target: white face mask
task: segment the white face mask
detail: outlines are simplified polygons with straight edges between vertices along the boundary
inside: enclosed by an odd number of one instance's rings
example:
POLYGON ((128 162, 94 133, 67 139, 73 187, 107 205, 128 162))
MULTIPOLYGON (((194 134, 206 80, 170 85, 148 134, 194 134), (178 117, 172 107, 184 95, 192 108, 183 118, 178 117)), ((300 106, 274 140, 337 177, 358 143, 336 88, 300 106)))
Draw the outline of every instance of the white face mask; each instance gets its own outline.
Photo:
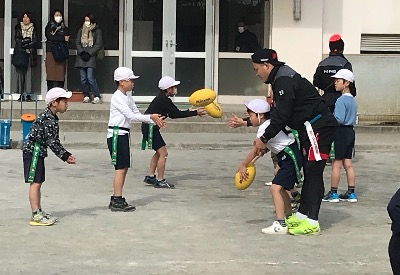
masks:
POLYGON ((60 23, 62 20, 62 16, 54 16, 54 18, 55 22, 60 23))
POLYGON ((88 27, 92 24, 91 23, 90 21, 85 21, 85 23, 84 23, 86 27, 88 27))
POLYGON ((238 31, 239 33, 243 33, 244 31, 244 27, 238 27, 238 31))

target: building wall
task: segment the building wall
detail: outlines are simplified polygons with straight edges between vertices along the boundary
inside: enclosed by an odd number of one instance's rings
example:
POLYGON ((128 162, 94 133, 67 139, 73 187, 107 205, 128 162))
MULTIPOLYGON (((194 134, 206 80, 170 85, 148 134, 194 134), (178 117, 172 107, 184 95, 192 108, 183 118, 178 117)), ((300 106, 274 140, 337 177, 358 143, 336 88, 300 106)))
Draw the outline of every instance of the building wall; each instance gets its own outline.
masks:
POLYGON ((395 115, 400 114, 400 87, 398 81, 398 71, 400 67, 400 55, 380 55, 360 54, 360 48, 361 34, 365 33, 374 34, 400 34, 400 27, 400 0, 390 0, 302 0, 301 21, 296 22, 293 18, 293 0, 272 0, 272 36, 271 47, 277 50, 279 59, 285 61, 298 72, 311 81, 317 65, 329 52, 329 37, 334 33, 340 33, 345 41, 345 54, 352 63, 358 89, 357 101, 359 114, 365 118, 372 117, 376 120, 392 120, 395 115))

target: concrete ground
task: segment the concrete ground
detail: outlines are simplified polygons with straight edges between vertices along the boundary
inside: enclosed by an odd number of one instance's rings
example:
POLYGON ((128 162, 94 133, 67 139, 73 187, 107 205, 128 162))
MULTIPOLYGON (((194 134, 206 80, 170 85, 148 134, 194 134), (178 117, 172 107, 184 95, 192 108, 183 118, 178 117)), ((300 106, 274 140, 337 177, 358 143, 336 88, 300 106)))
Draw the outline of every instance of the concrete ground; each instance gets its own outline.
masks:
MULTIPOLYGON (((155 189, 143 183, 143 177, 147 172, 151 151, 133 150, 133 168, 129 172, 124 191, 127 200, 137 207, 137 211, 130 213, 113 213, 107 208, 112 190, 113 170, 107 150, 97 146, 92 149, 72 143, 69 148, 79 162, 75 165, 66 165, 51 153, 46 162, 46 181, 43 186, 42 203, 45 210, 61 218, 59 223, 51 227, 29 227, 30 209, 28 199, 28 185, 23 183, 21 150, 0 150, 0 164, 2 191, 0 202, 3 210, 0 216, 0 269, 3 274, 252 274, 391 274, 387 251, 387 246, 391 233, 386 207, 389 199, 399 186, 398 174, 400 146, 390 146, 390 140, 383 139, 374 147, 359 143, 355 163, 359 201, 355 204, 345 203, 323 203, 320 215, 320 223, 323 231, 321 236, 299 237, 287 235, 274 236, 261 234, 261 229, 271 224, 274 218, 271 196, 264 182, 272 179, 273 171, 269 154, 257 162, 257 176, 252 186, 246 191, 235 190, 233 176, 238 165, 250 147, 227 146, 223 143, 246 144, 234 136, 215 137, 215 147, 205 146, 201 149, 195 146, 196 134, 189 136, 176 134, 168 137, 172 144, 177 140, 191 148, 174 147, 169 150, 166 178, 177 186, 175 190, 155 189)), ((329 188, 330 166, 325 170, 326 188, 329 188)), ((347 189, 343 179, 339 190, 347 189)), ((370 136, 368 140, 379 140, 378 136, 370 136)), ((392 136, 392 140, 398 140, 398 136, 392 136)))

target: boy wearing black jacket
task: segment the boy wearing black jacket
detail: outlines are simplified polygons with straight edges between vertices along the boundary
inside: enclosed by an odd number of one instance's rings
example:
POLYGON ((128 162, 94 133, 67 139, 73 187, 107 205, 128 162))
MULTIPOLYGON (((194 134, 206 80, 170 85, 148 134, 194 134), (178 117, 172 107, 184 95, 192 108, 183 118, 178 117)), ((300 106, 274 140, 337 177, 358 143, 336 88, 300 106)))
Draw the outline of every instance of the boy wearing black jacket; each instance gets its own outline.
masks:
MULTIPOLYGON (((159 126, 142 123, 141 129, 143 134, 142 149, 145 149, 147 143, 148 148, 152 148, 155 152, 150 162, 149 175, 145 176, 144 182, 154 185, 155 188, 174 188, 174 185, 167 182, 164 178, 164 173, 168 154, 165 141, 162 137, 159 126), (156 179, 155 172, 157 168, 157 177, 156 179)), ((166 118, 169 117, 173 119, 180 118, 184 118, 194 116, 201 116, 206 114, 205 108, 190 109, 182 111, 177 108, 170 98, 171 97, 177 95, 177 86, 181 83, 166 75, 165 77, 161 78, 159 82, 160 93, 153 100, 144 114, 158 113, 159 114, 166 118)))

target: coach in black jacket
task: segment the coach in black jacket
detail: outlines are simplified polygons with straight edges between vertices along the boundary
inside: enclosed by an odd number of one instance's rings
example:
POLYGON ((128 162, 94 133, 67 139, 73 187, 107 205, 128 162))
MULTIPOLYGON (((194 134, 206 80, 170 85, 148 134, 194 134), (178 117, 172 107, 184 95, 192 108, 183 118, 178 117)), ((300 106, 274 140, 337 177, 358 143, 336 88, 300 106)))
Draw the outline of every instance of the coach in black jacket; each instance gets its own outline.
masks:
MULTIPOLYGON (((334 84, 334 80, 331 76, 341 69, 348 69, 352 72, 352 64, 345 58, 343 54, 344 46, 344 42, 339 34, 335 34, 330 37, 329 43, 330 51, 329 56, 320 62, 318 66, 314 75, 313 84, 320 89, 324 91, 322 97, 325 103, 329 108, 333 114, 336 100, 341 96, 341 92, 336 92, 334 84)), ((350 87, 350 91, 353 96, 356 96, 356 88, 353 82, 350 87)))
POLYGON ((318 218, 320 206, 324 191, 323 172, 335 131, 338 125, 332 114, 324 103, 320 95, 313 85, 283 62, 278 61, 277 53, 271 49, 262 49, 252 55, 253 67, 258 77, 267 84, 271 84, 272 88, 275 107, 271 115, 271 122, 262 137, 255 140, 255 145, 260 153, 266 150, 265 143, 279 132, 284 129, 286 125, 293 129, 298 130, 304 157, 304 180, 301 203, 298 213, 290 217, 287 221, 289 232, 294 235, 314 235, 320 233, 318 218), (306 122, 310 123, 309 128, 305 128, 306 122), (314 141, 312 146, 311 141, 314 141))

